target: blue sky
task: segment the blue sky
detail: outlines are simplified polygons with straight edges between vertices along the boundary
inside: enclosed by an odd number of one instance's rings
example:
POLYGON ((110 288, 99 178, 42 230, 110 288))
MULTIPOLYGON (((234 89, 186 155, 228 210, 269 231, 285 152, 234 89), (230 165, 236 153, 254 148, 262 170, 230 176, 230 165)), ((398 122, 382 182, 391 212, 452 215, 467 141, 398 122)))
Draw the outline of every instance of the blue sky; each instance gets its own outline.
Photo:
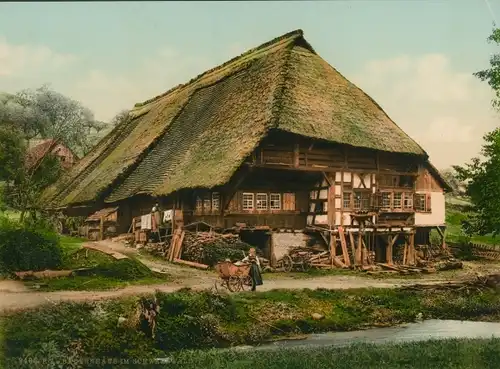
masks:
POLYGON ((490 0, 492 13, 484 0, 412 1, 353 1, 237 2, 122 2, 0 3, 0 91, 12 92, 49 83, 55 89, 80 101, 94 111, 97 118, 107 120, 120 110, 160 93, 248 49, 294 29, 303 28, 306 38, 323 58, 375 99, 397 123, 424 147, 438 167, 464 162, 477 153, 480 147, 482 134, 496 126, 498 117, 490 108, 491 93, 486 85, 471 77, 473 72, 488 66, 488 56, 496 50, 485 41, 492 29, 493 16, 500 15, 500 0, 490 0))

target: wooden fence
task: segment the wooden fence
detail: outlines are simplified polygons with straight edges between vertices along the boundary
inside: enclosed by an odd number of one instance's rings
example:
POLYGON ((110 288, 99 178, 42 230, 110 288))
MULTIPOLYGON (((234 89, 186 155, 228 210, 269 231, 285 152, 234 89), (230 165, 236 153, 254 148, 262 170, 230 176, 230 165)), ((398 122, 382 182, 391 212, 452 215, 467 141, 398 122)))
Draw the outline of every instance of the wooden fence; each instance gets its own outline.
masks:
POLYGON ((493 245, 473 243, 470 243, 466 245, 462 244, 449 244, 451 251, 455 254, 466 251, 467 248, 470 248, 473 256, 485 259, 492 260, 500 260, 500 245, 493 245))

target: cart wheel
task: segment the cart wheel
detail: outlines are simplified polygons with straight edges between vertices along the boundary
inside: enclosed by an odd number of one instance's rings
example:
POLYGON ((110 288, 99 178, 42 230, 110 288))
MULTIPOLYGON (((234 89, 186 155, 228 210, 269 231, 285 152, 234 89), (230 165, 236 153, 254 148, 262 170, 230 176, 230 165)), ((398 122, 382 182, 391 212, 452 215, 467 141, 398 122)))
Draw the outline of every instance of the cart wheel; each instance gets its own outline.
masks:
POLYGON ((290 256, 288 255, 284 255, 282 259, 282 263, 284 271, 287 272, 291 272, 293 268, 293 262, 290 256))
POLYGON ((240 278, 236 276, 230 276, 227 282, 227 286, 230 292, 237 292, 241 290, 242 286, 241 285, 240 278))
POLYGON ((254 280, 248 275, 246 276, 245 276, 240 279, 241 287, 243 291, 251 291, 254 286, 254 280))
POLYGON ((303 270, 304 272, 308 272, 311 268, 311 265, 309 261, 304 261, 302 265, 303 270))

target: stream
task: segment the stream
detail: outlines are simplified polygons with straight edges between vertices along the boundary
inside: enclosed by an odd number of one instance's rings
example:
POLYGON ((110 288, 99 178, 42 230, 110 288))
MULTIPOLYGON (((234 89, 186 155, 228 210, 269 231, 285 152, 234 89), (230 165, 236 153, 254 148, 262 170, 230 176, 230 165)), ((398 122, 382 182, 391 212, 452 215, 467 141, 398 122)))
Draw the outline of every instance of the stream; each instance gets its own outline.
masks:
POLYGON ((482 338, 488 339, 494 337, 500 337, 500 323, 467 321, 443 320, 427 320, 420 322, 407 324, 395 327, 373 328, 362 330, 347 332, 334 332, 317 334, 313 334, 303 339, 296 339, 282 340, 271 343, 267 343, 256 347, 246 346, 238 347, 239 350, 250 349, 270 350, 285 348, 299 348, 329 346, 346 346, 357 343, 382 344, 387 343, 402 342, 423 341, 433 339, 469 338, 473 339, 482 338))
MULTIPOLYGON (((264 344, 257 346, 237 346, 232 348, 218 349, 219 350, 235 350, 239 351, 250 350, 265 350, 296 349, 332 346, 341 347, 359 343, 378 344, 409 342, 424 341, 434 339, 471 338, 469 339, 488 339, 494 337, 500 337, 500 323, 490 322, 463 321, 449 320, 426 320, 416 323, 411 323, 394 327, 375 328, 346 332, 333 332, 309 335, 305 338, 297 339, 286 339, 264 344)), ((171 358, 159 358, 157 362, 168 363, 172 362, 171 358)))

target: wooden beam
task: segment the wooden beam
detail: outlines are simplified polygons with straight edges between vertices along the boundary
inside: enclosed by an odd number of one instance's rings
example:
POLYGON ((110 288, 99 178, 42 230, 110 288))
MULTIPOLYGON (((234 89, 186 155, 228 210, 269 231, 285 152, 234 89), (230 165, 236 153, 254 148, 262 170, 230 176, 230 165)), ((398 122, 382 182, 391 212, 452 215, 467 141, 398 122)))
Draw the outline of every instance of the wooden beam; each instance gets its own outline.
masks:
POLYGON ((343 227, 339 227, 338 229, 339 231, 339 235, 341 243, 342 251, 344 259, 344 263, 348 266, 350 266, 351 265, 350 260, 347 249, 347 244, 343 227))
MULTIPOLYGON (((295 167, 292 165, 263 164, 258 164, 244 163, 244 166, 248 167, 257 168, 262 168, 284 170, 300 171, 311 172, 326 172, 328 173, 333 172, 337 172, 347 169, 342 167, 321 167, 303 166, 295 167)), ((408 172, 392 171, 388 170, 383 172, 383 174, 392 175, 397 175, 416 176, 419 174, 416 172, 408 172)), ((349 172, 358 173, 367 172, 367 169, 349 169, 349 172)))
POLYGON ((389 235, 388 238, 388 243, 386 251, 386 256, 387 264, 393 265, 393 247, 398 237, 398 234, 397 234, 394 236, 389 235))
POLYGON ((331 265, 332 269, 334 265, 334 260, 336 257, 336 241, 337 243, 336 237, 337 236, 332 233, 330 235, 330 255, 331 265))
POLYGON ((294 146, 293 157, 293 163, 295 168, 299 167, 300 163, 299 156, 300 151, 299 146, 299 144, 295 144, 294 146))
POLYGON ((99 232, 99 240, 103 240, 104 238, 104 216, 101 215, 100 219, 99 232))
POLYGON ((352 255, 353 259, 353 263, 355 263, 355 243, 354 236, 352 231, 350 231, 349 234, 351 250, 352 255))
POLYGON ((253 171, 253 166, 250 166, 246 172, 241 173, 239 177, 234 183, 234 184, 228 186, 227 189, 224 194, 224 201, 222 209, 222 215, 224 215, 226 211, 228 206, 235 194, 236 194, 237 190, 250 173, 253 171))
POLYGON ((355 265, 362 265, 362 233, 360 230, 358 233, 358 237, 356 250, 355 265))

